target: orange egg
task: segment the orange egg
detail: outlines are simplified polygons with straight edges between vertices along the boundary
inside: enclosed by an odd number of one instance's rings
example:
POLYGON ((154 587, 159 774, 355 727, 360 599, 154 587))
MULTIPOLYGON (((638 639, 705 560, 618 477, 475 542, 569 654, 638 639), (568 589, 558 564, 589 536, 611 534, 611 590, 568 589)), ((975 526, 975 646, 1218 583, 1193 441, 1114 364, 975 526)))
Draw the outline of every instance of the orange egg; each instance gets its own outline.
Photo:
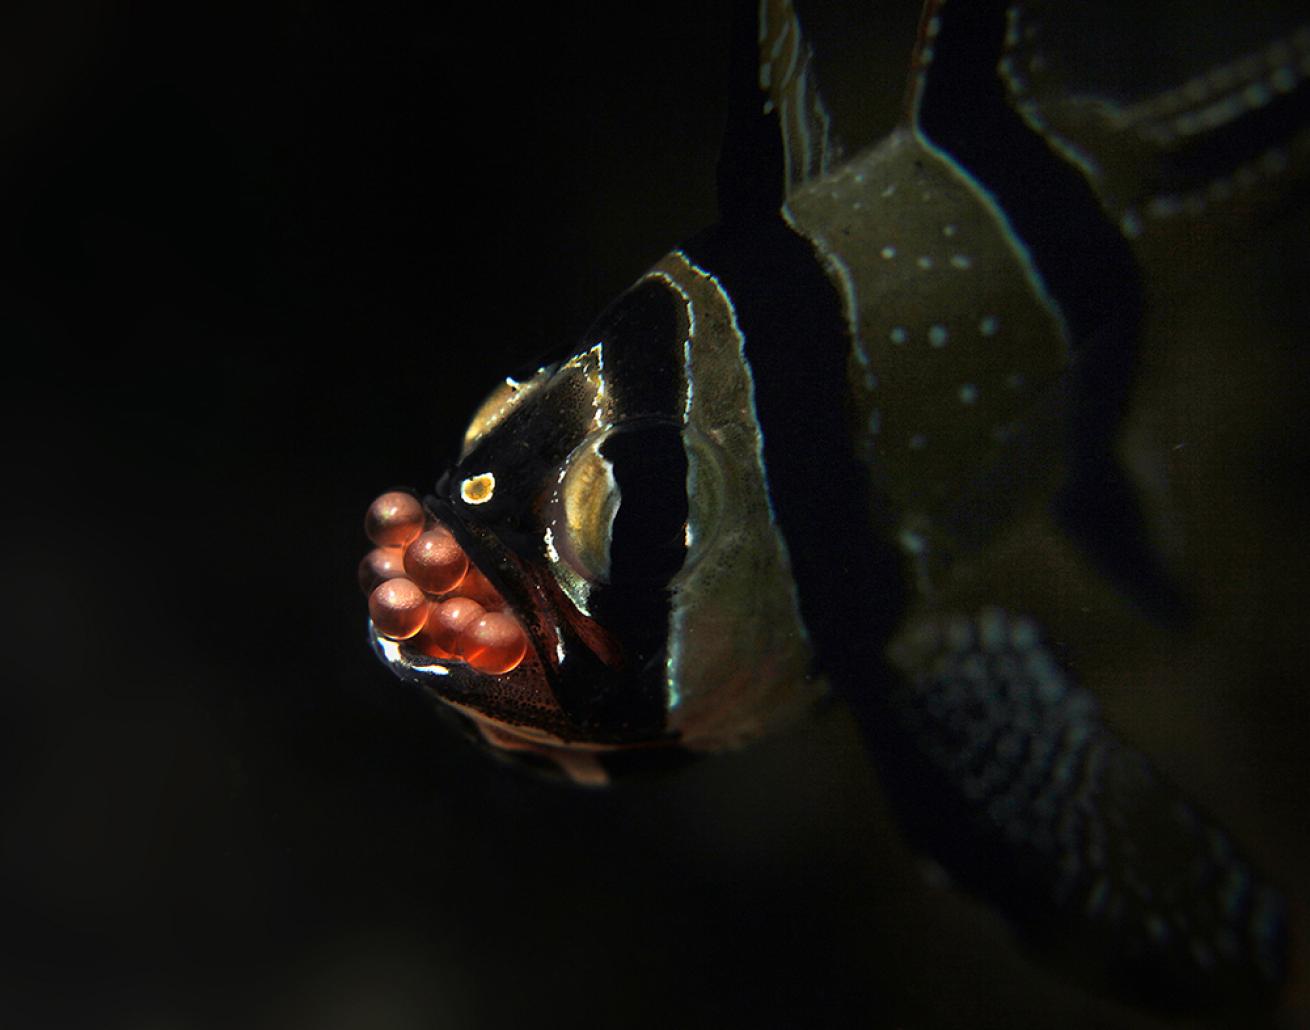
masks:
POLYGON ((435 594, 445 593, 459 585, 469 567, 468 559, 451 532, 443 526, 438 526, 421 534, 409 544, 404 553, 404 567, 407 574, 425 591, 435 594))
POLYGON ((466 660, 479 671, 490 674, 501 674, 510 671, 520 663, 526 653, 528 643, 526 635, 516 620, 506 612, 488 612, 466 626, 459 639, 466 660))
POLYGON ((413 495, 400 491, 391 491, 377 497, 369 507, 365 519, 365 532, 374 543, 382 547, 404 546, 420 534, 423 528, 425 515, 421 504, 413 495))
POLYGON ((400 640, 412 637, 422 629, 428 617, 429 601, 421 589, 410 580, 403 578, 393 578, 380 583, 373 591, 369 598, 369 612, 374 625, 381 635, 400 640))
POLYGON ((432 605, 425 629, 425 639, 431 640, 436 646, 454 655, 462 654, 459 644, 462 631, 485 613, 485 609, 473 599, 456 597, 432 605))
POLYGON ((381 582, 404 575, 403 552, 399 547, 378 547, 369 552, 361 562, 358 568, 358 578, 362 590, 367 595, 381 582))
POLYGON ((459 585, 459 592, 461 596, 471 597, 488 608, 498 608, 503 606, 504 602, 500 595, 482 572, 470 564, 467 573, 459 585))

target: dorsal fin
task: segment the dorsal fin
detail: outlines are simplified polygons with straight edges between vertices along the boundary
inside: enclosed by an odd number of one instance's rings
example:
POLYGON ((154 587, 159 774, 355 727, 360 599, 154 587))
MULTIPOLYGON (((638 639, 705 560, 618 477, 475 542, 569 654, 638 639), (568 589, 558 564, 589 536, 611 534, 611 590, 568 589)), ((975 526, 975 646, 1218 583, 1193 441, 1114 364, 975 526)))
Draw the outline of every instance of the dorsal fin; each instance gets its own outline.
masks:
POLYGON ((1079 171, 1094 191, 1101 206, 1131 238, 1141 234, 1145 223, 1222 207, 1234 196, 1276 195, 1310 167, 1310 21, 1289 5, 1262 2, 1244 6, 1239 18, 1223 7, 1199 9, 1187 17, 1186 46, 1168 44, 1180 38, 1176 12, 1147 5, 1087 4, 1040 0, 1021 5, 995 0, 928 0, 922 16, 907 95, 906 122, 954 154, 952 135, 976 134, 975 119, 963 112, 952 116, 939 103, 933 115, 921 103, 948 91, 940 83, 963 78, 957 54, 944 60, 938 42, 957 21, 991 22, 997 29, 988 54, 978 54, 978 72, 986 61, 987 89, 1054 153, 1079 171))
POLYGON ((739 5, 734 32, 728 122, 718 176, 720 211, 724 222, 742 221, 775 213, 795 188, 825 173, 839 153, 831 128, 831 120, 819 90, 812 49, 791 0, 760 0, 739 5))
POLYGON ((787 195, 804 182, 825 174, 838 151, 831 135, 831 119, 819 91, 812 47, 805 34, 791 0, 760 0, 758 20, 759 67, 758 84, 764 99, 761 111, 766 115, 776 108, 783 147, 785 191, 787 195))

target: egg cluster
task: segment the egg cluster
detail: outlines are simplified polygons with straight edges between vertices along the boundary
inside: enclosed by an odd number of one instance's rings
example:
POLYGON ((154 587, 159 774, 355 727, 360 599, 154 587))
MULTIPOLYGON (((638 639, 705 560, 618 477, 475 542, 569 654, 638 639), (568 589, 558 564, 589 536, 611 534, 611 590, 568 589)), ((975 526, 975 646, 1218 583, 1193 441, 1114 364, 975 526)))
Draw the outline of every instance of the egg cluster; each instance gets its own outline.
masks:
POLYGON ((463 661, 480 672, 497 675, 512 671, 524 658, 528 645, 527 635, 494 587, 472 563, 448 527, 428 517, 419 501, 407 492, 395 491, 383 494, 372 502, 365 517, 365 532, 375 546, 359 565, 359 584, 368 596, 369 614, 379 635, 403 641, 433 658, 463 661))

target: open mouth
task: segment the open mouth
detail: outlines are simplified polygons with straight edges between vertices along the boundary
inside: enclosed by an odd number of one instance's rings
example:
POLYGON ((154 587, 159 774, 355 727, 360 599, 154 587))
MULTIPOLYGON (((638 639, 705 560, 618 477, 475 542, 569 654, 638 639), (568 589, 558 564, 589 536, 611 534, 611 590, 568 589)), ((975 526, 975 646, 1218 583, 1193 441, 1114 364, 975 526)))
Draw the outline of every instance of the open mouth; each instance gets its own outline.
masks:
POLYGON ((503 675, 520 665, 528 651, 528 636, 499 593, 470 560, 448 527, 429 515, 414 495, 394 490, 378 497, 369 507, 364 530, 375 545, 359 565, 359 582, 368 599, 369 613, 377 634, 441 661, 461 661, 482 674, 503 675))

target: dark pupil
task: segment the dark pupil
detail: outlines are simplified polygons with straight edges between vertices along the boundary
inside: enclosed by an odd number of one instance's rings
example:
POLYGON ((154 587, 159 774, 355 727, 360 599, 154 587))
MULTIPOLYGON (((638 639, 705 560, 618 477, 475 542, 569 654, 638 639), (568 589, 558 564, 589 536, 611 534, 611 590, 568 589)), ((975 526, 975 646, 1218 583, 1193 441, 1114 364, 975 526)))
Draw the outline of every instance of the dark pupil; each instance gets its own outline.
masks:
POLYGON ((601 453, 612 464, 621 499, 614 521, 610 552, 612 583, 634 583, 665 584, 681 568, 686 556, 685 528, 688 515, 687 483, 687 461, 679 426, 656 425, 615 432, 602 444, 601 453))

